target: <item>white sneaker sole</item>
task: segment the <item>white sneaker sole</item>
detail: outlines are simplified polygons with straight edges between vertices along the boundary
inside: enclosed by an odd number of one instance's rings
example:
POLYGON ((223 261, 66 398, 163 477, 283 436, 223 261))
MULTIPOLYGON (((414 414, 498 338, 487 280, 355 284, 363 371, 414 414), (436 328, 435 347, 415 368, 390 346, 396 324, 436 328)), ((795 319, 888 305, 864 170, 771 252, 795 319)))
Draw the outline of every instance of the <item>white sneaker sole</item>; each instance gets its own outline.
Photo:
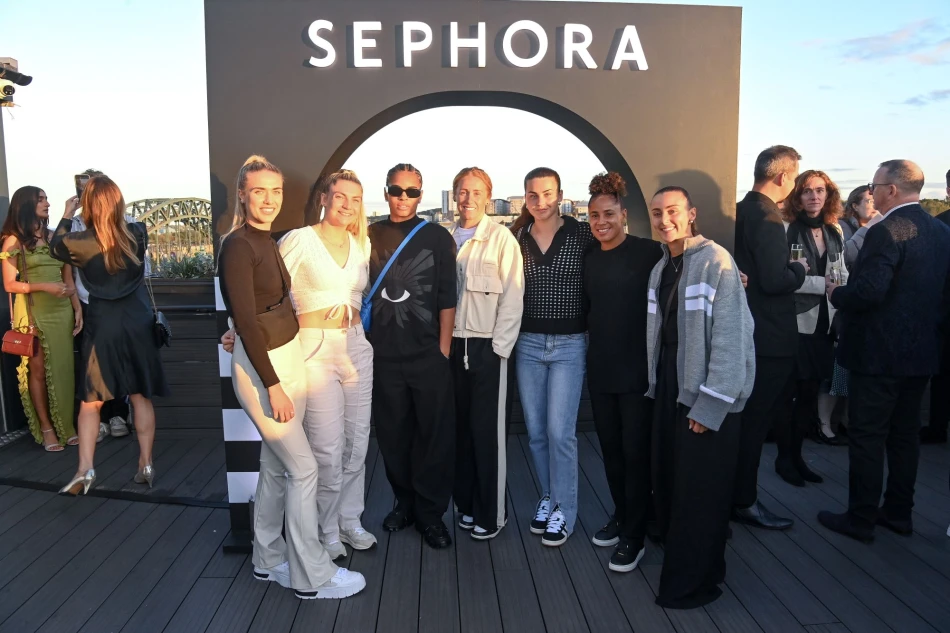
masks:
POLYGON ((537 528, 532 526, 529 528, 531 533, 535 535, 543 535, 546 531, 546 526, 541 528, 537 528))
POLYGON ((265 570, 255 568, 253 572, 254 578, 261 581, 270 582, 276 582, 283 587, 290 588, 289 578, 286 583, 287 584, 281 582, 278 574, 265 570))
POLYGON ((364 589, 366 585, 365 578, 363 578, 357 583, 345 586, 325 588, 318 589, 314 592, 294 592, 297 598, 303 600, 326 599, 343 599, 355 595, 364 589))
POLYGON ((626 565, 615 565, 613 562, 609 563, 609 569, 612 571, 624 573, 632 571, 636 569, 639 563, 645 554, 645 548, 642 548, 633 562, 626 565))
POLYGON ((471 534, 472 539, 481 541, 488 540, 492 539, 498 536, 503 528, 507 525, 507 518, 504 523, 501 527, 490 533, 486 533, 480 534, 476 532, 473 527, 471 534))
POLYGON ((556 541, 550 540, 546 540, 542 539, 542 544, 546 546, 553 547, 558 547, 564 544, 568 540, 568 536, 563 536, 560 540, 556 541))
POLYGON ((129 431, 128 428, 123 426, 119 428, 114 429, 110 429, 111 437, 116 438, 124 437, 129 435, 129 431))
POLYGON ((351 540, 342 534, 340 536, 340 541, 351 546, 354 550, 363 551, 371 549, 377 545, 377 541, 374 536, 373 541, 367 544, 365 543, 358 543, 351 540))
POLYGON ((593 544, 599 547, 609 547, 617 545, 621 539, 618 537, 614 537, 613 539, 605 540, 600 540, 595 537, 591 538, 593 544))

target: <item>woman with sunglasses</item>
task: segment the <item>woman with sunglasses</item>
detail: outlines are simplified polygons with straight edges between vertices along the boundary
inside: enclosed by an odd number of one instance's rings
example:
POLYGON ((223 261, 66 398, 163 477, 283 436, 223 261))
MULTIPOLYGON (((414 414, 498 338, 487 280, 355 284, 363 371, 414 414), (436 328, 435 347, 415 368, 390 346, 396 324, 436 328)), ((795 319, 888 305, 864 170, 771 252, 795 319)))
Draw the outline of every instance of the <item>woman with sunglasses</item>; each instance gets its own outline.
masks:
POLYGON ((261 156, 251 156, 238 172, 234 217, 231 230, 223 237, 219 253, 219 273, 222 297, 236 332, 230 372, 236 397, 262 438, 258 486, 255 500, 253 558, 255 578, 293 588, 298 599, 345 598, 364 589, 366 580, 358 573, 335 567, 318 538, 317 494, 318 466, 302 423, 307 397, 306 371, 298 333, 299 328, 289 296, 290 277, 269 231, 280 211, 283 197, 283 176, 278 168, 261 156))
POLYGON ((516 349, 517 382, 529 437, 530 451, 543 490, 530 526, 532 533, 542 535, 542 545, 555 547, 564 544, 573 530, 577 514, 577 489, 578 485, 576 423, 585 368, 587 326, 583 309, 584 254, 594 243, 590 225, 559 213, 563 196, 560 177, 554 170, 541 167, 528 172, 524 180, 525 206, 512 228, 521 248, 525 270, 524 314, 516 349))
POLYGON ((319 218, 315 224, 291 231, 280 240, 279 249, 290 276, 291 299, 296 310, 307 377, 307 399, 303 422, 311 448, 318 464, 317 501, 320 538, 332 561, 346 556, 345 543, 358 550, 367 550, 377 543, 375 536, 363 529, 360 518, 364 508, 365 460, 369 441, 373 370, 373 349, 364 335, 359 312, 363 294, 368 282, 369 248, 367 222, 362 203, 363 188, 356 174, 349 170, 340 170, 313 185, 305 214, 319 218))
POLYGON ((422 197, 422 174, 410 164, 400 163, 388 172, 384 194, 390 210, 389 217, 368 227, 371 244, 370 275, 372 310, 370 336, 374 354, 374 366, 372 406, 379 447, 397 504, 382 524, 387 531, 398 531, 414 524, 428 545, 436 549, 449 547, 452 539, 442 519, 452 494, 455 448, 455 417, 452 378, 449 361, 457 298, 455 244, 449 232, 434 223, 426 225, 415 215, 422 197), (383 269, 392 259, 392 264, 383 277, 383 269), (394 253, 406 241, 398 256, 394 253))

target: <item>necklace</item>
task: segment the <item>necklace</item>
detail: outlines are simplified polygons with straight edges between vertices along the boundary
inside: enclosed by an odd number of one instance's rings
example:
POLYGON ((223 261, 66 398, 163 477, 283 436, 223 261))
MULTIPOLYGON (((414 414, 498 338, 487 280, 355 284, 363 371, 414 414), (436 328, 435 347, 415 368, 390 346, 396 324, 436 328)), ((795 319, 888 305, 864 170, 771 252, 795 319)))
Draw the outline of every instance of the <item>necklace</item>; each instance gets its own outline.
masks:
POLYGON ((321 227, 320 234, 321 239, 326 243, 340 249, 345 248, 348 242, 348 238, 343 242, 339 244, 335 243, 328 239, 324 233, 321 227))
POLYGON ((679 274, 680 268, 682 265, 682 258, 679 264, 679 267, 675 262, 673 257, 670 258, 670 263, 673 267, 675 272, 679 274))

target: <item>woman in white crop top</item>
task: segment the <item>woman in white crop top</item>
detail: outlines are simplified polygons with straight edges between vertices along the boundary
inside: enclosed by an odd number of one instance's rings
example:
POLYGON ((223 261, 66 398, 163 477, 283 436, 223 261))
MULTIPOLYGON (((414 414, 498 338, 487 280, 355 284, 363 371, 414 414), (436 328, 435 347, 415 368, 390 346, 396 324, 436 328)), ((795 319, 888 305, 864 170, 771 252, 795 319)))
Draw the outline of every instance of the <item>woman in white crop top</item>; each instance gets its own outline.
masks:
POLYGON ((324 210, 317 224, 288 232, 279 242, 279 249, 291 278, 291 297, 298 316, 301 343, 307 371, 308 394, 304 425, 318 465, 317 503, 320 538, 332 560, 347 556, 343 542, 357 549, 369 549, 377 539, 363 529, 360 518, 364 508, 365 459, 369 440, 373 371, 373 349, 364 336, 359 313, 364 290, 368 282, 369 244, 366 218, 362 203, 363 187, 353 171, 343 170, 332 174, 311 194, 307 209, 324 210))

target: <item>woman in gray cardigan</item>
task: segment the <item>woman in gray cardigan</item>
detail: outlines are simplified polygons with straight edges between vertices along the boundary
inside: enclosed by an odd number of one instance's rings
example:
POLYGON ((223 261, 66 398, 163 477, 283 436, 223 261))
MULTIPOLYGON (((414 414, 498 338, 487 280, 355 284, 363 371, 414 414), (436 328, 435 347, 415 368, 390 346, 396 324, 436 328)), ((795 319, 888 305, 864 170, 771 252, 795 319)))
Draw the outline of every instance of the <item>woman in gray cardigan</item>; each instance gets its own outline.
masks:
POLYGON ((752 390, 755 372, 753 322, 736 264, 727 250, 695 232, 696 212, 685 189, 667 186, 656 193, 651 203, 651 221, 663 244, 663 257, 651 273, 648 293, 647 348, 649 375, 648 397, 654 398, 652 469, 658 527, 666 547, 657 604, 666 608, 694 608, 710 603, 722 594, 718 586, 725 577, 725 549, 741 435, 741 413, 752 390))

